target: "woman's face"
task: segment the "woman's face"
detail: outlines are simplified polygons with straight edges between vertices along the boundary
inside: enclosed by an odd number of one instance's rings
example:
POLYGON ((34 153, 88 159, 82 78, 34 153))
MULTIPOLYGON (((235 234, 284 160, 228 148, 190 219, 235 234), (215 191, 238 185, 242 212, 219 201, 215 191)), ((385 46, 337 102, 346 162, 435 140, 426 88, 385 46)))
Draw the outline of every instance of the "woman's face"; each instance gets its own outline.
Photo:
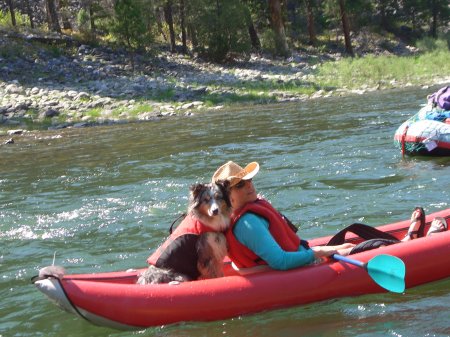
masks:
POLYGON ((237 184, 230 188, 230 201, 233 209, 237 209, 242 207, 246 204, 254 201, 257 199, 257 195, 256 190, 252 182, 252 178, 248 180, 242 180, 237 184))

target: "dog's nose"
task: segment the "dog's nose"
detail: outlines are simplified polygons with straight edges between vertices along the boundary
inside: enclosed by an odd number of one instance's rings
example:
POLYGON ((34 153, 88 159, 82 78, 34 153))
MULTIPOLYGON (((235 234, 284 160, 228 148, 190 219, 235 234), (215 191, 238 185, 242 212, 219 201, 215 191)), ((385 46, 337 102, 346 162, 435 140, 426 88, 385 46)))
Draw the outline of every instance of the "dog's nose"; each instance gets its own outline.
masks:
POLYGON ((209 209, 209 215, 211 216, 215 216, 219 214, 219 209, 218 205, 214 203, 214 205, 213 203, 209 209))

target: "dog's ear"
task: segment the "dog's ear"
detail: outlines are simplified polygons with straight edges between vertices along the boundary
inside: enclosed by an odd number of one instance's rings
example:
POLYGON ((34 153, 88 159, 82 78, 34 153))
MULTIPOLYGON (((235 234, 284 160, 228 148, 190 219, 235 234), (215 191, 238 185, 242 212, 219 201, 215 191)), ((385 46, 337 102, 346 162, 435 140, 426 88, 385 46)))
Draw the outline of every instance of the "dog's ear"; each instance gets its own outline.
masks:
POLYGON ((195 208, 199 205, 200 201, 199 197, 200 193, 204 187, 204 184, 199 183, 197 184, 191 185, 189 189, 190 190, 189 197, 189 210, 191 210, 195 208))
POLYGON ((228 181, 222 181, 224 182, 219 182, 215 183, 221 192, 223 196, 223 200, 224 200, 228 207, 231 207, 231 202, 229 197, 230 187, 229 188, 230 182, 228 181))
POLYGON ((191 185, 189 189, 191 194, 195 197, 197 197, 202 189, 203 189, 205 185, 201 183, 199 183, 191 185))

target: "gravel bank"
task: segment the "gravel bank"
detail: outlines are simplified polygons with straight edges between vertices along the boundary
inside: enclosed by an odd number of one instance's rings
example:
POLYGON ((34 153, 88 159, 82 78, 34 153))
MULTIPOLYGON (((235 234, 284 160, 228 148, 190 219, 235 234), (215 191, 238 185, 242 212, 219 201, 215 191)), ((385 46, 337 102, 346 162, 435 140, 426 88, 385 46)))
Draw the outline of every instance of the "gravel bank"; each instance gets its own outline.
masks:
MULTIPOLYGON (((297 53, 288 59, 273 59, 253 54, 248 60, 238 61, 225 65, 214 64, 193 58, 162 51, 156 56, 134 55, 134 68, 130 64, 130 55, 122 51, 76 44, 69 40, 70 46, 64 49, 43 47, 36 44, 36 36, 13 33, 4 33, 0 38, 0 49, 5 50, 0 55, 0 127, 8 129, 27 129, 35 127, 55 129, 69 127, 79 127, 135 121, 146 121, 164 117, 194 114, 206 109, 222 109, 224 105, 236 103, 242 104, 246 103, 257 104, 271 102, 297 101, 334 95, 359 94, 381 88, 368 87, 351 90, 343 88, 332 91, 311 89, 305 93, 301 91, 280 90, 284 85, 300 87, 306 83, 314 83, 316 67, 321 61, 340 58, 341 54, 330 54, 318 56, 297 53), (270 89, 274 82, 278 90, 270 89)), ((415 52, 410 47, 398 45, 399 54, 415 52)), ((45 37, 50 41, 54 38, 57 43, 68 43, 58 37, 45 37)), ((391 88, 396 83, 390 83, 391 88)))

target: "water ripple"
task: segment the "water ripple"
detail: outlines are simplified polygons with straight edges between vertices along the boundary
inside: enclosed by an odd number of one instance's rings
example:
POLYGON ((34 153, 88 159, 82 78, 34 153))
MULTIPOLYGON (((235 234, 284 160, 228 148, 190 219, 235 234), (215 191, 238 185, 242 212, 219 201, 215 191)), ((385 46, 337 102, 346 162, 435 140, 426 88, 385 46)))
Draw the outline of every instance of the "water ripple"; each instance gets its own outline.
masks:
POLYGON ((375 92, 360 97, 334 98, 291 104, 278 104, 255 108, 251 107, 221 112, 207 112, 191 117, 146 123, 83 129, 69 129, 44 132, 38 136, 26 134, 18 138, 13 147, 0 147, 0 255, 0 294, 2 301, 0 312, 0 335, 17 336, 132 336, 138 334, 157 336, 287 336, 327 336, 444 335, 448 330, 449 281, 409 290, 404 297, 387 294, 332 301, 209 323, 193 323, 150 329, 136 333, 117 332, 95 326, 60 311, 29 285, 29 280, 42 266, 51 265, 56 251, 56 264, 62 264, 71 273, 80 273, 122 270, 146 265, 146 258, 167 236, 170 225, 187 207, 189 186, 196 182, 208 182, 216 168, 230 159, 242 165, 258 160, 262 167, 254 181, 259 191, 294 222, 301 225, 301 235, 305 238, 334 234, 348 224, 358 222, 377 225, 406 219, 415 206, 422 205, 428 214, 449 207, 450 158, 402 158, 392 139, 395 128, 416 111, 426 93, 422 91, 400 91, 387 93, 375 92))

